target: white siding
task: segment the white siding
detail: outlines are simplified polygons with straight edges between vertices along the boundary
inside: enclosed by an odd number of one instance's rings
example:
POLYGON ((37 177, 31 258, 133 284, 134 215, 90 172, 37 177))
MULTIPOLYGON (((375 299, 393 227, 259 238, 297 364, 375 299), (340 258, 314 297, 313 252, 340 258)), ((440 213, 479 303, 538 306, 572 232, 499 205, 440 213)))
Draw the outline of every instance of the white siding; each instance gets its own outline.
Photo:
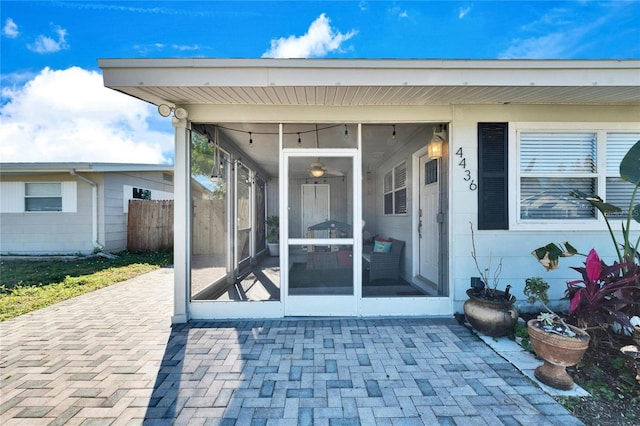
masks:
POLYGON ((0 213, 20 213, 24 212, 25 187, 24 182, 0 182, 0 213))
POLYGON ((77 212, 77 183, 73 181, 66 181, 61 183, 62 201, 62 211, 66 213, 73 213, 77 212))

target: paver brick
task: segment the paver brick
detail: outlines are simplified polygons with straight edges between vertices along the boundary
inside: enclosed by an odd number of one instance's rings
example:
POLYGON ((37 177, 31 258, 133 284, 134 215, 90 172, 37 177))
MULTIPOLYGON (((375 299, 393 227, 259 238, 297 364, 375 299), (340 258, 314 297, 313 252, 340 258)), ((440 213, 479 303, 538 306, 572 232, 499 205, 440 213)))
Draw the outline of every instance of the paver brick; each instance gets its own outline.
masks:
POLYGON ((578 421, 465 328, 450 319, 399 318, 389 319, 301 319, 229 321, 195 321, 171 326, 172 292, 172 270, 163 269, 3 323, 3 355, 0 365, 1 388, 0 419, 3 425, 20 424, 89 424, 202 425, 206 424, 271 425, 315 425, 512 424, 523 423, 580 425, 578 421))

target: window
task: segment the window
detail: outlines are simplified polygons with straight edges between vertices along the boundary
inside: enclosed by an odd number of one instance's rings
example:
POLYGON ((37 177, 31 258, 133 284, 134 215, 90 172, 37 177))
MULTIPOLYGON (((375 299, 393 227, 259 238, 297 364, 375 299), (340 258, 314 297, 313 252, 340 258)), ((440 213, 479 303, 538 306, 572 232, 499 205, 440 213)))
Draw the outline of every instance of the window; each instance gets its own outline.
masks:
POLYGON ((62 194, 61 183, 25 183, 25 211, 30 212, 62 212, 62 194))
POLYGON ((623 212, 607 214, 608 218, 626 218, 627 212, 634 188, 634 185, 620 178, 619 166, 622 160, 628 151, 640 138, 640 133, 607 133, 606 138, 606 197, 601 197, 607 202, 621 208, 623 212))
POLYGON ((625 154, 640 137, 640 133, 609 133, 601 131, 577 132, 524 132, 519 133, 519 185, 520 219, 524 221, 541 219, 560 220, 596 219, 596 211, 589 203, 578 200, 569 195, 571 191, 578 190, 587 194, 597 194, 606 201, 623 208, 628 207, 634 185, 621 180, 619 174, 619 164, 625 154))
POLYGON ((406 162, 403 162, 385 174, 383 186, 384 204, 384 215, 407 214, 407 191, 406 174, 407 176, 406 162))

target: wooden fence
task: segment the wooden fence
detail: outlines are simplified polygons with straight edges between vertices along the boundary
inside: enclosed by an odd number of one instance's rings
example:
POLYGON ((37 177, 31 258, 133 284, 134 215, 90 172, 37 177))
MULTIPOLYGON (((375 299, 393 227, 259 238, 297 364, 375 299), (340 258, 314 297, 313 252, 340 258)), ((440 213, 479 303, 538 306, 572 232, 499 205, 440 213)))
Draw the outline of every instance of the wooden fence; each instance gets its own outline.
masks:
POLYGON ((127 250, 134 252, 143 252, 172 251, 174 239, 173 230, 174 204, 172 200, 130 200, 128 207, 127 240, 127 250))
POLYGON ((192 222, 192 255, 198 255, 215 254, 222 255, 226 253, 226 217, 225 213, 226 207, 226 200, 216 200, 196 199, 192 201, 192 209, 193 213, 192 222))

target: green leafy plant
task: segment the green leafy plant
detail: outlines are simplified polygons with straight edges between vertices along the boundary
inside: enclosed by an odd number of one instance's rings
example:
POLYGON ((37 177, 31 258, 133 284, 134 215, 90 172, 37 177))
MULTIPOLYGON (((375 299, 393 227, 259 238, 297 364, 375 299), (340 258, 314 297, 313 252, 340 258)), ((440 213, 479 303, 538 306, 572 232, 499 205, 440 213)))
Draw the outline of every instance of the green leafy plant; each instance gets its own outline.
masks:
POLYGON ((279 242, 279 217, 275 215, 267 217, 267 218, 265 223, 268 229, 267 234, 267 242, 271 243, 275 243, 279 242))
POLYGON ((565 322, 562 317, 557 314, 548 306, 549 300, 548 294, 549 284, 542 277, 530 277, 525 280, 525 286, 523 291, 527 298, 527 302, 531 304, 539 302, 547 312, 542 312, 538 315, 537 320, 541 327, 549 332, 572 337, 576 335, 565 322))

